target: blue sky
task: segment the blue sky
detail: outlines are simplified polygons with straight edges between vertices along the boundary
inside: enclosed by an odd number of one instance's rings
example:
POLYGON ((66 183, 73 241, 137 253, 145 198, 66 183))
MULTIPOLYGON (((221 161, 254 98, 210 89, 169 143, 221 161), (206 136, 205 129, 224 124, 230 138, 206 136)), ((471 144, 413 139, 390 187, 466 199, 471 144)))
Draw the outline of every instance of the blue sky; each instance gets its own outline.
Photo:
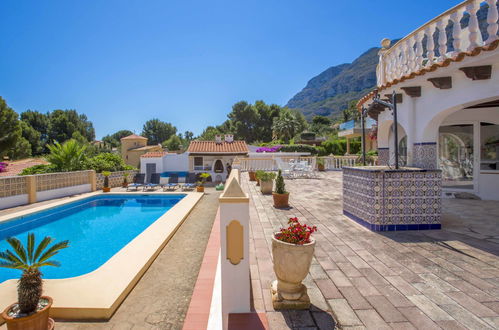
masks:
POLYGON ((234 103, 240 100, 254 101, 259 99, 283 105, 314 76, 331 66, 351 61, 369 48, 378 45, 381 39, 402 37, 458 2, 445 0, 355 0, 301 0, 161 1, 157 0, 129 1, 97 1, 33 1, 1 0, 0 5, 0 95, 19 113, 28 109, 44 111, 56 109, 73 109, 86 114, 94 124, 98 138, 121 129, 129 129, 140 134, 144 121, 155 117, 173 123, 181 131, 190 130, 199 135, 205 126, 221 124, 234 103))

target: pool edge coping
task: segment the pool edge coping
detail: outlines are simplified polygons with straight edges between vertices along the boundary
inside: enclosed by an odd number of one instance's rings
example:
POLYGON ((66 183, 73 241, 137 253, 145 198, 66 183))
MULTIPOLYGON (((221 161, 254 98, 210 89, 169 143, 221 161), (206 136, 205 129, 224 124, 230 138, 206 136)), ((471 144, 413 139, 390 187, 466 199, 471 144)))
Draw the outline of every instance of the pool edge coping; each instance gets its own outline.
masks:
MULTIPOLYGON (((186 194, 181 200, 157 219, 146 229, 127 244, 101 266, 92 272, 72 278, 44 280, 44 294, 51 296, 54 300, 50 315, 56 319, 71 320, 106 320, 110 318, 137 283, 202 197, 204 193, 190 192, 157 192, 153 193, 141 192, 112 192, 105 194, 114 195, 173 195, 186 194)), ((26 210, 15 212, 7 216, 0 217, 9 219, 41 211, 104 193, 100 192, 93 192, 26 210)), ((17 279, 12 279, 0 283, 0 309, 5 308, 17 300, 17 279)), ((0 315, 0 325, 3 321, 0 315)))

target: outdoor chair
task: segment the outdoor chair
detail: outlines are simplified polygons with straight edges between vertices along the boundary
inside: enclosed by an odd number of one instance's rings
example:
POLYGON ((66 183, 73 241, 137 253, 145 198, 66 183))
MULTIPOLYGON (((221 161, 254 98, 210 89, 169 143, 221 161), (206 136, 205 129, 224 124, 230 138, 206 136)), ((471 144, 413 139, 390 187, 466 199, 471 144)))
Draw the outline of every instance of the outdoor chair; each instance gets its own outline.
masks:
POLYGON ((280 168, 282 176, 286 178, 293 178, 294 176, 293 170, 291 165, 290 164, 283 161, 279 158, 276 159, 278 168, 279 170, 280 168))
POLYGON ((152 173, 151 175, 150 182, 144 185, 143 190, 145 191, 150 189, 153 190, 157 188, 160 184, 160 173, 152 173))
POLYGON ((179 185, 179 175, 173 173, 169 176, 168 183, 163 186, 163 189, 164 191, 169 190, 175 190, 179 185))
POLYGON ((196 186, 196 173, 188 173, 188 175, 185 182, 182 186, 182 190, 191 190, 195 188, 196 186))
POLYGON ((145 178, 145 174, 142 173, 138 173, 134 176, 133 183, 129 184, 127 187, 126 191, 128 191, 132 188, 136 189, 137 191, 139 187, 143 187, 144 186, 145 178))

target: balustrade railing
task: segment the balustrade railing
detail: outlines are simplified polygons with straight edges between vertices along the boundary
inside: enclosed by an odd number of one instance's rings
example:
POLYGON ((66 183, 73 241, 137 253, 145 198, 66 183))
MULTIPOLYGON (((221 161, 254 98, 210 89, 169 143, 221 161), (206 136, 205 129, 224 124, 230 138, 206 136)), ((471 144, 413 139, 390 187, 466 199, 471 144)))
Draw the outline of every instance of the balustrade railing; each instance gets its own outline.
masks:
MULTIPOLYGON (((278 158, 283 162, 303 161, 307 161, 309 165, 313 165, 315 166, 320 163, 319 159, 322 160, 325 170, 339 170, 346 166, 355 166, 360 162, 360 157, 356 155, 348 156, 326 156, 322 157, 304 156, 297 157, 285 156, 277 157, 279 156, 267 156, 269 157, 249 158, 241 158, 237 157, 232 164, 233 168, 238 169, 241 171, 254 171, 258 170, 271 171, 275 171, 279 169, 278 158)), ((377 157, 370 156, 366 165, 371 166, 376 165, 377 161, 377 157)))
POLYGON ((390 41, 386 39, 381 43, 383 47, 379 54, 379 63, 377 69, 377 81, 378 87, 384 86, 402 78, 413 74, 423 69, 428 69, 435 65, 441 64, 450 59, 454 59, 462 54, 471 52, 478 47, 486 47, 499 39, 498 32, 498 12, 499 0, 467 0, 443 13, 411 33, 390 47, 390 41), (482 23, 482 29, 479 25, 479 18, 482 23))

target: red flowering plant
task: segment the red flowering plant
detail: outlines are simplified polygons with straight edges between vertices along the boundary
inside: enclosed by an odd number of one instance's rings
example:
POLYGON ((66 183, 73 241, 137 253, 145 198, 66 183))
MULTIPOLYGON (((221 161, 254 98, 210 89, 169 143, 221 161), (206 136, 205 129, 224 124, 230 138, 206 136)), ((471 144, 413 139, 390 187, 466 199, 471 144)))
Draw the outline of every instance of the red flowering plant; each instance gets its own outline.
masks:
POLYGON ((281 228, 280 232, 276 233, 274 237, 278 240, 288 243, 300 245, 306 244, 311 242, 310 238, 311 234, 317 231, 317 226, 309 226, 305 224, 300 223, 297 217, 293 218, 289 218, 288 222, 289 226, 288 228, 281 228))

